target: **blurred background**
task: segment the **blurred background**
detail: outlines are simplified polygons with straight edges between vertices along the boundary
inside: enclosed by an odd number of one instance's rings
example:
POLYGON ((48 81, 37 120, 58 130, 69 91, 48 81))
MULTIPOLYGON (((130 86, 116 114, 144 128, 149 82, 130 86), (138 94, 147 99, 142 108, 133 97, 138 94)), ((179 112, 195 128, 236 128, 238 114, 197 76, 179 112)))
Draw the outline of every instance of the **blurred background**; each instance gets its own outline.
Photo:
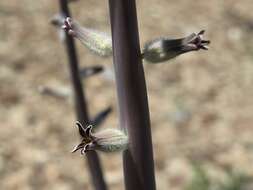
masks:
MULTIPOLYGON (((154 65, 144 63, 148 92, 152 129, 157 185, 157 189, 164 190, 249 190, 253 189, 253 140, 252 136, 253 120, 253 10, 252 0, 213 0, 209 1, 197 0, 146 0, 137 2, 141 46, 147 41, 162 36, 181 37, 206 29, 205 39, 211 40, 210 50, 185 54, 167 63, 154 65)), ((92 189, 86 164, 81 155, 69 153, 74 145, 80 141, 77 131, 74 127, 75 119, 73 103, 70 98, 62 99, 41 95, 37 89, 41 86, 68 89, 70 85, 65 49, 58 36, 58 30, 48 23, 53 15, 58 12, 58 0, 45 0, 41 1, 27 0, 0 0, 0 7, 0 182, 0 190, 39 190, 52 189, 57 190, 92 189)), ((76 42, 81 66, 103 65, 106 69, 105 73, 88 79, 84 81, 91 117, 111 104, 113 111, 101 128, 118 127, 119 122, 117 110, 116 91, 113 79, 112 58, 104 59, 95 56, 78 42, 76 42)), ((71 8, 74 18, 84 26, 110 32, 108 2, 99 0, 87 0, 72 3, 71 8)), ((111 190, 124 190, 121 154, 108 154, 100 153, 106 179, 111 190)))

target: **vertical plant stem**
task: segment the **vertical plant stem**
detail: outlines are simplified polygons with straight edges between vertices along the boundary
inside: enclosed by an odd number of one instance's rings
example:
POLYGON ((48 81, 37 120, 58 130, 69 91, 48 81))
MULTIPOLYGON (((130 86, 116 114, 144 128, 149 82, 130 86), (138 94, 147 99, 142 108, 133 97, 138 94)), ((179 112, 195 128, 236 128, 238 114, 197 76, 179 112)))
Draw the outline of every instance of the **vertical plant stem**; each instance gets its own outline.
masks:
MULTIPOLYGON (((75 106, 77 118, 81 123, 87 125, 89 122, 89 117, 87 108, 87 104, 85 100, 85 96, 83 90, 81 82, 79 75, 78 59, 77 58, 76 50, 73 38, 69 35, 65 34, 66 40, 65 38, 66 44, 66 49, 68 56, 69 68, 72 81, 73 88, 74 94, 75 106)), ((105 190, 107 189, 103 176, 102 170, 98 156, 96 152, 92 151, 91 151, 86 154, 86 155, 90 172, 92 181, 95 189, 98 190, 105 190)), ((66 0, 59 0, 60 8, 61 13, 65 16, 68 17, 70 16, 70 12, 68 8, 68 1, 66 0)))
POLYGON ((139 42, 137 17, 135 0, 109 0, 110 14, 112 34, 113 44, 113 56, 116 78, 117 91, 118 97, 121 127, 127 130, 129 138, 129 149, 123 153, 123 158, 125 182, 126 190, 156 190, 155 184, 154 167, 152 144, 150 125, 149 112, 146 87, 139 42))

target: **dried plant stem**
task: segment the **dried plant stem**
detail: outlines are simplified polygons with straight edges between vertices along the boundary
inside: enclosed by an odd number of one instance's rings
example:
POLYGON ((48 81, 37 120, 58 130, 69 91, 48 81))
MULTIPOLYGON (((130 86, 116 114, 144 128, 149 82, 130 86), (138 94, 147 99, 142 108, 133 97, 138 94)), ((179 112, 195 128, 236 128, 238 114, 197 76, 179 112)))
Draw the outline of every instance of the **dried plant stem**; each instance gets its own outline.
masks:
POLYGON ((111 25, 113 44, 113 57, 116 77, 116 81, 120 116, 120 125, 128 132, 129 140, 129 149, 123 152, 123 159, 126 190, 156 190, 155 184, 154 169, 152 143, 150 125, 149 112, 146 87, 139 42, 138 29, 135 0, 109 0, 111 25))
MULTIPOLYGON (((75 105, 76 110, 77 118, 82 124, 87 125, 89 122, 89 117, 87 109, 87 105, 85 100, 85 96, 83 90, 81 82, 79 75, 78 61, 74 42, 72 37, 71 36, 66 34, 66 40, 65 38, 66 45, 66 49, 68 56, 69 67, 73 86, 75 105)), ((93 184, 96 190, 105 190, 107 189, 103 176, 102 170, 97 153, 95 151, 91 151, 86 155, 91 175, 91 178, 93 182, 93 184)), ((61 12, 64 16, 69 17, 70 13, 68 7, 68 0, 59 0, 60 8, 61 8, 61 12)))

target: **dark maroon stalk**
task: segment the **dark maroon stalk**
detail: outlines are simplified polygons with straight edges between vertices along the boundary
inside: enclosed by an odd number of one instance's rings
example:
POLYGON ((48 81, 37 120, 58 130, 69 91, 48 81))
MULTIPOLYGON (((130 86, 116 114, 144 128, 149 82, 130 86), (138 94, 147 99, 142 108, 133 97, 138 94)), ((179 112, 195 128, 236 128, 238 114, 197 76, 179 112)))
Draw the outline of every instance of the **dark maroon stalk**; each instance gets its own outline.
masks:
MULTIPOLYGON (((74 94, 75 106, 76 110, 77 118, 83 125, 87 125, 89 122, 89 117, 87 109, 87 106, 81 82, 79 75, 78 61, 74 42, 73 38, 69 35, 66 34, 66 40, 65 38, 66 44, 66 49, 68 56, 69 67, 72 80, 74 94)), ((95 151, 91 151, 86 154, 93 184, 96 190, 106 190, 107 188, 104 180, 102 171, 97 153, 95 151)), ((59 0, 60 8, 61 8, 61 12, 65 17, 69 17, 70 13, 68 7, 68 1, 66 0, 59 0)))
POLYGON ((123 159, 126 190, 156 190, 155 184, 154 167, 152 144, 150 125, 149 112, 146 88, 145 80, 142 62, 139 42, 138 29, 135 0, 109 0, 111 25, 113 44, 113 55, 116 78, 117 91, 118 97, 120 117, 120 123, 121 127, 127 130, 129 138, 129 149, 123 152, 123 159))

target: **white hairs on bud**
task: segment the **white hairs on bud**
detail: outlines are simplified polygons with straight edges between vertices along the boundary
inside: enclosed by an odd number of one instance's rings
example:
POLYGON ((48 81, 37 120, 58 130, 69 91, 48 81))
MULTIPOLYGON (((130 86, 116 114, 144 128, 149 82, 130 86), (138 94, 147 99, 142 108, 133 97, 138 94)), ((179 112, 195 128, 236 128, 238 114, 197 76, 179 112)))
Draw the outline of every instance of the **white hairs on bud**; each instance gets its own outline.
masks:
POLYGON ((83 44, 89 49, 96 54, 103 57, 107 57, 112 55, 112 40, 110 36, 106 33, 92 29, 87 28, 80 26, 79 22, 72 20, 69 16, 67 19, 66 17, 64 24, 62 28, 68 32, 68 34, 80 40, 82 44, 83 44))
POLYGON ((106 152, 111 152, 120 151, 126 149, 128 144, 128 138, 126 134, 122 131, 117 129, 106 129, 101 131, 100 131, 92 135, 95 139, 97 145, 96 149, 106 152))

